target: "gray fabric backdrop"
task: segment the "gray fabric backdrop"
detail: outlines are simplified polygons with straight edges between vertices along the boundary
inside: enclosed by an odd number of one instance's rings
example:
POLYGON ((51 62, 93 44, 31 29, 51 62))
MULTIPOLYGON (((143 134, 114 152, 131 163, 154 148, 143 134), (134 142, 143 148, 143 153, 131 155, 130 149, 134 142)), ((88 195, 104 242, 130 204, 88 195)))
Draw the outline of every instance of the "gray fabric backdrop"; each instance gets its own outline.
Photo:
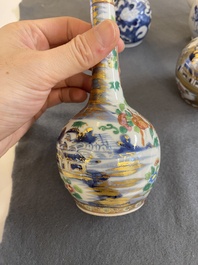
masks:
MULTIPOLYGON (((188 20, 189 8, 185 0, 150 0, 153 16, 151 27, 148 35, 141 45, 132 49, 126 49, 120 56, 122 85, 128 102, 131 106, 149 119, 155 127, 160 137, 162 150, 162 161, 158 179, 145 205, 138 211, 129 215, 114 218, 96 217, 85 214, 76 207, 73 200, 64 187, 58 172, 56 162, 56 139, 61 129, 75 113, 79 111, 84 104, 71 104, 55 107, 46 112, 42 117, 22 139, 17 148, 13 176, 13 191, 9 215, 6 223, 4 235, 0 250, 0 265, 78 265, 108 265, 112 264, 133 265, 198 265, 198 143, 197 139, 198 131, 198 111, 185 103, 180 97, 177 90, 174 73, 177 59, 181 51, 190 40, 190 32, 188 26, 188 20)), ((89 1, 71 0, 25 0, 20 5, 21 19, 32 19, 46 17, 67 15, 77 17, 89 21, 89 1)))

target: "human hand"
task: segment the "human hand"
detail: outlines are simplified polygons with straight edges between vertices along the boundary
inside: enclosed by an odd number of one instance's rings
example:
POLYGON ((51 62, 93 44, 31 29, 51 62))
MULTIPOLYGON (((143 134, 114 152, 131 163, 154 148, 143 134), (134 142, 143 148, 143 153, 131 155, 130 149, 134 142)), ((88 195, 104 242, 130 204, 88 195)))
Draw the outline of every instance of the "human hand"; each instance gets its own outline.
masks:
POLYGON ((45 19, 30 21, 22 21, 6 25, 0 29, 0 136, 0 157, 24 135, 35 120, 48 108, 62 102, 81 102, 85 100, 91 87, 91 77, 82 72, 92 67, 106 57, 117 44, 120 51, 124 49, 124 44, 119 38, 119 30, 115 23, 109 20, 105 21, 98 25, 92 28, 90 24, 74 18, 68 17, 62 17, 60 18, 45 19))

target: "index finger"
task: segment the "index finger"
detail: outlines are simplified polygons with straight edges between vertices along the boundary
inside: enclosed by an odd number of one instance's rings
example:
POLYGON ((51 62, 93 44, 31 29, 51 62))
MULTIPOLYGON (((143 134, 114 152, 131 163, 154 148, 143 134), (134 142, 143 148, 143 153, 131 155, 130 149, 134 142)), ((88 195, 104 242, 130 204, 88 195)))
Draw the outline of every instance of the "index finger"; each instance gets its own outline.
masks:
MULTIPOLYGON (((83 33, 87 31, 92 27, 91 24, 77 18, 71 17, 59 17, 55 18, 49 18, 34 20, 30 22, 35 25, 43 33, 49 44, 50 48, 53 48, 64 44, 68 42, 78 35, 83 33)), ((120 40, 118 44, 118 51, 120 52, 124 50, 124 43, 120 38, 120 40)), ((40 46, 38 42, 38 47, 41 47, 40 46)), ((39 41, 39 39, 36 40, 39 41)))
POLYGON ((68 42, 76 36, 85 32, 91 28, 91 24, 76 18, 70 17, 59 17, 55 18, 51 18, 35 20, 31 21, 44 35, 48 41, 50 47, 55 47, 64 44, 68 42))

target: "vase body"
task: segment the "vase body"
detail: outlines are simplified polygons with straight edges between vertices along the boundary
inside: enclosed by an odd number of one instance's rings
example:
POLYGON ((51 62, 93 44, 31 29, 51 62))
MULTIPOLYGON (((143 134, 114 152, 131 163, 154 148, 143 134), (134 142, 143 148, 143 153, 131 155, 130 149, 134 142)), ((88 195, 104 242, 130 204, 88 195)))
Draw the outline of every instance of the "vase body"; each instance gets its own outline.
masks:
POLYGON ((184 48, 179 56, 176 66, 176 80, 181 96, 186 102, 194 107, 198 107, 198 37, 196 38, 195 38, 184 48))
POLYGON ((198 37, 198 0, 194 0, 192 4, 189 16, 189 26, 191 33, 191 37, 193 38, 198 37))
MULTIPOLYGON (((115 48, 107 57, 94 67, 93 76, 92 88, 88 104, 81 112, 74 116, 63 129, 58 140, 57 147, 57 156, 59 171, 66 187, 75 200, 78 207, 83 211, 90 214, 102 216, 114 216, 126 214, 136 210, 142 206, 152 187, 156 179, 158 173, 160 162, 160 149, 159 140, 155 130, 151 124, 137 112, 128 105, 124 98, 123 91, 120 82, 117 51, 115 48)), ((114 0, 95 1, 91 1, 92 20, 93 26, 108 18, 115 19, 114 0)))
POLYGON ((133 47, 139 45, 143 40, 146 36, 150 27, 152 16, 152 14, 150 4, 148 0, 115 0, 115 6, 116 18, 117 24, 120 30, 120 35, 125 44, 126 47, 133 47))

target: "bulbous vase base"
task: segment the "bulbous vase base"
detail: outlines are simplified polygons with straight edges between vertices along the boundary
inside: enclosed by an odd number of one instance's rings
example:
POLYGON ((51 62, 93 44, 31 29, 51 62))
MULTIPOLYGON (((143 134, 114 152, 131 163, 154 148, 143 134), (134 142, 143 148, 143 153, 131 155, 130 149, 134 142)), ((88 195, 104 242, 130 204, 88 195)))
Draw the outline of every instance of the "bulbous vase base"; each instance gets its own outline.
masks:
POLYGON ((76 204, 79 209, 88 214, 95 215, 95 216, 112 217, 125 215, 136 211, 141 208, 144 204, 144 200, 142 200, 132 205, 121 207, 98 207, 92 206, 85 204, 81 203, 78 201, 76 201, 76 204))
POLYGON ((182 99, 189 105, 190 105, 195 108, 198 108, 198 92, 196 86, 186 82, 183 77, 178 72, 177 75, 176 80, 179 92, 182 99))

